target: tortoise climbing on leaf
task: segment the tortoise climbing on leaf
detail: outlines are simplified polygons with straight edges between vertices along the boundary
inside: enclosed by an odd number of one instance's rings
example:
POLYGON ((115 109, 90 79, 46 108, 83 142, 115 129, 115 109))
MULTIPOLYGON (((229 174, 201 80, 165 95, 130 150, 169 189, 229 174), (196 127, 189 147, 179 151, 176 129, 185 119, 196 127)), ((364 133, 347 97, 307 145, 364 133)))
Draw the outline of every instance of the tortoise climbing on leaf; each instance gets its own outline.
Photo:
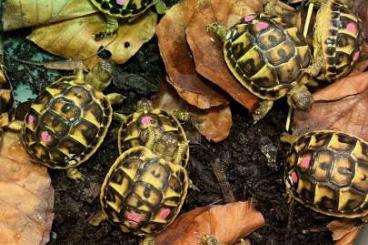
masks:
POLYGON ((155 5, 158 13, 164 13, 166 9, 165 3, 161 0, 90 0, 94 6, 98 8, 101 12, 105 14, 106 18, 106 23, 105 30, 95 35, 96 40, 99 40, 116 33, 118 29, 119 23, 119 19, 131 21, 143 14, 153 5, 155 5))
POLYGON ((283 22, 281 18, 268 16, 263 14, 259 15, 252 14, 245 17, 237 24, 230 28, 214 23, 208 26, 209 31, 215 33, 223 43, 223 51, 225 60, 228 67, 232 73, 241 84, 252 93, 263 100, 252 116, 256 122, 265 116, 272 107, 274 101, 282 97, 287 96, 289 105, 300 110, 308 110, 312 102, 312 97, 305 85, 310 82, 309 76, 301 70, 309 66, 311 59, 311 51, 305 40, 296 27, 283 22))
POLYGON ((119 130, 119 139, 118 144, 120 154, 129 149, 136 146, 144 146, 152 150, 156 154, 173 163, 179 164, 185 167, 189 159, 189 145, 185 132, 177 118, 184 120, 188 120, 188 113, 184 112, 172 113, 167 112, 158 108, 153 108, 151 101, 144 99, 138 102, 136 112, 133 113, 122 119, 123 122, 119 130))
POLYGON ((102 92, 109 84, 112 76, 112 65, 106 61, 102 61, 93 68, 91 72, 85 76, 81 70, 75 76, 63 77, 50 85, 33 101, 29 111, 26 115, 21 134, 22 141, 25 148, 35 161, 50 168, 57 169, 66 169, 69 177, 75 179, 81 179, 82 175, 74 168, 76 167, 91 157, 102 143, 112 119, 111 103, 120 103, 123 99, 122 95, 114 93, 105 96, 102 92))
POLYGON ((175 219, 179 212, 186 196, 189 183, 186 170, 178 164, 174 164, 167 161, 155 154, 150 150, 142 146, 138 146, 127 150, 117 158, 106 176, 101 188, 100 200, 102 211, 95 216, 90 222, 93 225, 97 225, 101 222, 106 219, 119 226, 123 232, 133 232, 139 235, 147 235, 157 233, 161 231, 175 219))
POLYGON ((288 155, 285 174, 285 182, 287 187, 287 191, 293 199, 318 212, 335 217, 348 218, 365 218, 368 214, 368 143, 360 138, 341 132, 323 130, 325 131, 315 131, 309 132, 299 137, 289 137, 289 142, 292 143, 290 151, 288 155))
POLYGON ((326 80, 331 81, 347 75, 352 69, 354 65, 359 59, 362 42, 361 26, 361 22, 358 16, 354 14, 349 5, 351 4, 352 0, 308 0, 312 3, 316 3, 320 5, 317 15, 314 29, 313 44, 314 50, 313 59, 313 63, 306 71, 322 80, 326 80))

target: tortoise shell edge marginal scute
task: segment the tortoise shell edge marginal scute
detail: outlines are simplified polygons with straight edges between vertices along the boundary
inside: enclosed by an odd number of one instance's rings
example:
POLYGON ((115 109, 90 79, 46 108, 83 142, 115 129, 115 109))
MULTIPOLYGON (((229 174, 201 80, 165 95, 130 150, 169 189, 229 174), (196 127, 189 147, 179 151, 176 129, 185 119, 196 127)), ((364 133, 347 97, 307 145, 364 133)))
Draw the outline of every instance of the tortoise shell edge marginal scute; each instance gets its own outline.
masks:
POLYGON ((272 18, 265 15, 255 17, 250 21, 245 20, 230 29, 226 38, 223 49, 225 60, 230 70, 240 83, 251 92, 262 99, 275 100, 281 98, 301 81, 303 75, 301 69, 307 67, 311 59, 311 53, 303 36, 297 31, 296 27, 292 27, 282 22, 280 18, 272 18))
POLYGON ((106 15, 121 19, 127 19, 135 17, 140 15, 153 5, 155 4, 156 0, 90 0, 95 7, 100 11, 106 15))
POLYGON ((112 119, 112 108, 110 103, 104 95, 100 91, 96 91, 88 84, 72 81, 76 78, 72 76, 70 77, 64 77, 49 85, 36 99, 33 103, 29 112, 27 113, 21 135, 23 144, 26 150, 33 158, 37 162, 51 168, 58 169, 64 169, 76 167, 91 157, 99 147, 107 133, 107 131, 112 119))
POLYGON ((285 181, 287 188, 289 194, 298 201, 316 211, 324 214, 337 217, 352 218, 362 217, 368 215, 368 143, 361 139, 341 132, 329 131, 313 131, 301 136, 294 142, 288 155, 285 176, 285 181))

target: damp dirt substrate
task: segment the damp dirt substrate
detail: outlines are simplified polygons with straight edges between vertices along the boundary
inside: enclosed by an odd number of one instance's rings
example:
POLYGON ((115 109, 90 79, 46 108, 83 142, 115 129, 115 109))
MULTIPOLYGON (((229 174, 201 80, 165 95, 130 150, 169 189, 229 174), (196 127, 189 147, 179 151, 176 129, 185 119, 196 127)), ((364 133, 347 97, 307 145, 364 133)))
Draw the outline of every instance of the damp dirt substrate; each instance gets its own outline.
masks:
MULTIPOLYGON (((283 181, 283 167, 288 146, 280 142, 279 137, 283 131, 287 110, 285 101, 279 101, 266 118, 256 125, 251 125, 251 119, 246 110, 232 101, 233 125, 229 137, 221 143, 210 143, 203 138, 192 142, 190 148, 191 160, 188 168, 191 178, 200 191, 191 190, 181 212, 189 211, 194 208, 215 203, 220 204, 224 202, 222 193, 211 167, 211 163, 216 161, 222 164, 236 200, 255 200, 257 208, 262 212, 266 219, 266 225, 249 236, 253 245, 297 245, 301 244, 326 245, 333 244, 330 233, 326 230, 326 224, 332 220, 324 215, 317 214, 296 203, 287 203, 283 181)), ((117 137, 118 123, 113 122, 105 141, 94 156, 79 168, 86 177, 85 181, 76 183, 68 179, 63 171, 49 171, 55 191, 55 216, 49 244, 85 244, 94 245, 111 244, 134 245, 138 244, 139 238, 133 235, 121 233, 118 228, 107 222, 102 223, 99 227, 93 227, 88 224, 89 219, 99 210, 98 198, 100 186, 107 171, 118 155, 117 146, 117 137)), ((164 80, 164 67, 160 58, 156 38, 148 43, 126 64, 118 68, 113 84, 108 90, 117 90, 129 98, 115 110, 126 113, 132 112, 135 102, 144 96, 148 97, 156 92, 159 86, 159 82, 164 80)), ((19 74, 9 74, 15 88, 19 80, 28 81, 36 94, 42 87, 42 75, 40 79, 19 78, 19 74)), ((18 55, 25 60, 38 49, 32 48, 31 51, 27 49, 18 55)), ((6 64, 10 70, 16 70, 17 63, 9 59, 6 64)), ((184 125, 187 130, 193 130, 189 123, 184 125)))

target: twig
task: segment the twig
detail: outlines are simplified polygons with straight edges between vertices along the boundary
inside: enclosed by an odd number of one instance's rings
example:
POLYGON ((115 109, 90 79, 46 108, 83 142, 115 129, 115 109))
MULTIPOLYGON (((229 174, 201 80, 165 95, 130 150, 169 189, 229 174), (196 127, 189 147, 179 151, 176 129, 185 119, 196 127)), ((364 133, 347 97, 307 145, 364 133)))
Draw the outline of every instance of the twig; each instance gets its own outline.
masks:
POLYGON ((213 161, 211 161, 211 165, 214 173, 219 183, 225 202, 229 203, 235 201, 235 198, 233 192, 232 192, 230 184, 227 179, 223 166, 218 158, 217 158, 213 161))
POLYGON ((291 230, 292 222, 294 214, 294 204, 295 204, 294 200, 291 200, 289 206, 288 218, 287 227, 286 234, 285 232, 284 244, 287 245, 289 244, 289 237, 290 233, 289 231, 291 230))

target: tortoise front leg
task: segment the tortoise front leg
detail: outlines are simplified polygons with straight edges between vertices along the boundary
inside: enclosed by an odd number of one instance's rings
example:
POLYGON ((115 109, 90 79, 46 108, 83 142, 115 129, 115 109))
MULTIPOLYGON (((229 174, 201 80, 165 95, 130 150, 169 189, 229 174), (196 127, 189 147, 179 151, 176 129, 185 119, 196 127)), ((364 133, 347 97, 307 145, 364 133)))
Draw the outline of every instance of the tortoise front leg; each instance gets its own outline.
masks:
POLYGON ((106 21, 105 30, 102 32, 98 32, 100 33, 95 34, 95 40, 98 41, 103 39, 109 36, 116 34, 119 26, 118 19, 114 17, 107 15, 106 16, 106 21))
POLYGON ((113 93, 106 95, 106 97, 108 100, 112 105, 117 104, 118 104, 122 103, 125 99, 126 98, 125 96, 118 93, 113 93))
POLYGON ((187 151, 188 144, 187 146, 187 142, 183 142, 178 144, 178 148, 174 159, 174 163, 180 165, 181 165, 181 163, 183 159, 183 154, 184 156, 186 149, 187 151))
POLYGON ((147 139, 145 145, 145 147, 151 150, 152 150, 156 139, 156 135, 154 129, 152 127, 148 127, 147 130, 147 139))
POLYGON ((95 214, 89 222, 90 225, 95 226, 99 226, 101 222, 105 221, 106 219, 107 221, 107 216, 105 214, 101 209, 99 212, 95 214))
POLYGON ((253 112, 252 117, 253 115, 253 124, 255 124, 260 120, 265 117, 272 107, 274 102, 272 101, 262 101, 259 105, 257 109, 253 112))
POLYGON ((67 177, 75 181, 82 181, 84 180, 84 176, 83 175, 80 171, 75 168, 70 168, 66 170, 67 177))

